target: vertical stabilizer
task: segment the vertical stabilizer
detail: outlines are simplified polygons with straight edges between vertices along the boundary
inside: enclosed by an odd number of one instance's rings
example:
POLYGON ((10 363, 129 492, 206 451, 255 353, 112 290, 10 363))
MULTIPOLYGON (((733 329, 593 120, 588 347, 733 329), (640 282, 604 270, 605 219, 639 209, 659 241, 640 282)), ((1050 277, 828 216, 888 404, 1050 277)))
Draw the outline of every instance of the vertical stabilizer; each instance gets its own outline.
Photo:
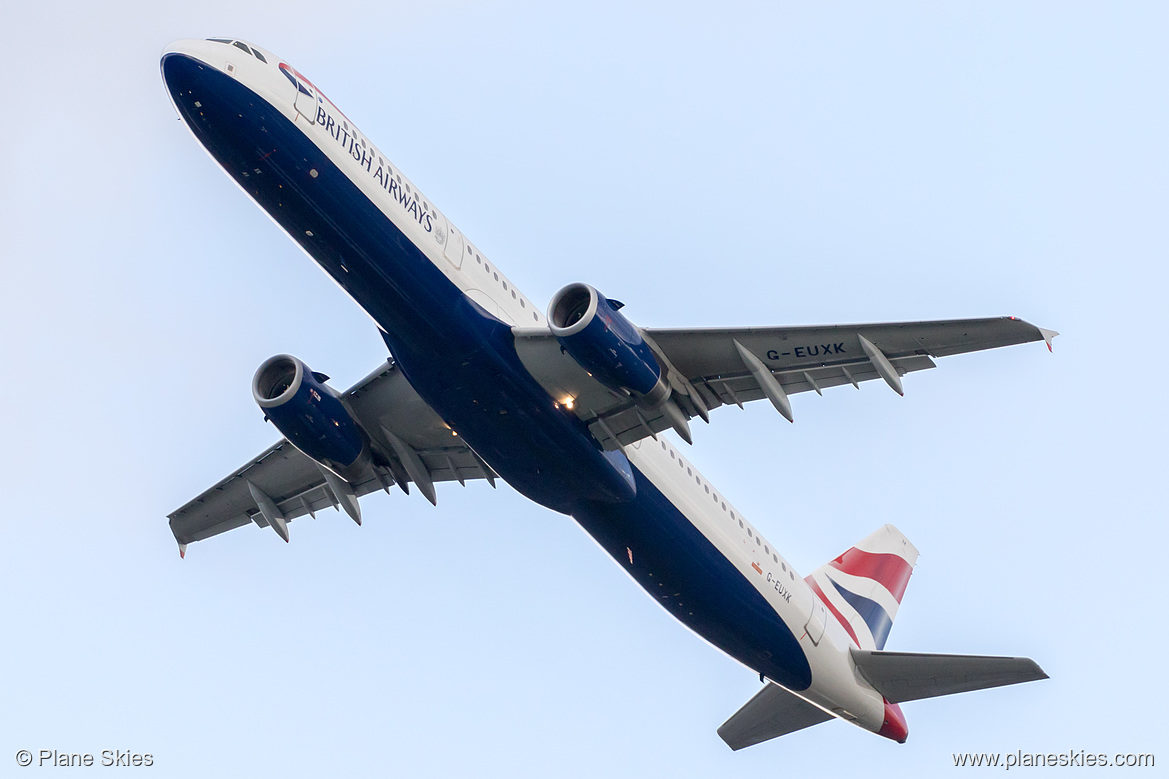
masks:
POLYGON ((808 576, 806 580, 834 616, 854 639, 860 649, 870 650, 883 648, 918 556, 918 551, 898 529, 887 524, 808 576))

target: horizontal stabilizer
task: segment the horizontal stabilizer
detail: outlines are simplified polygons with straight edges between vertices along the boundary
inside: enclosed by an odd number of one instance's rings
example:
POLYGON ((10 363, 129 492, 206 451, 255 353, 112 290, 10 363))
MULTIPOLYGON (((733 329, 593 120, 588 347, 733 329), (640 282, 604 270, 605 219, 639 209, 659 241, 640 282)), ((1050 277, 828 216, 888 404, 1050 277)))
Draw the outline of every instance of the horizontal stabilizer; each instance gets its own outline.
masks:
POLYGON ((854 662, 868 682, 892 704, 1049 678, 1034 661, 1028 658, 866 651, 853 648, 851 652, 854 662))
POLYGON ((830 720, 833 716, 773 683, 769 683, 746 703, 718 729, 717 733, 734 751, 830 720))

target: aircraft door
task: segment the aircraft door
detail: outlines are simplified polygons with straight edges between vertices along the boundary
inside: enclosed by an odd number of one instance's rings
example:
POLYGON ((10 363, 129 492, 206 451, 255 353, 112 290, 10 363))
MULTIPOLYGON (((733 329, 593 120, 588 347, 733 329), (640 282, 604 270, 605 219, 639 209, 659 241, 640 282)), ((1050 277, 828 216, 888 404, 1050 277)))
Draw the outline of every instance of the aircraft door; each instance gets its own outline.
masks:
POLYGON ((805 626, 808 636, 812 641, 814 645, 818 645, 826 628, 826 609, 822 601, 817 597, 813 596, 813 600, 812 611, 805 626))
POLYGON ((298 78, 297 83, 298 87, 294 105, 297 112, 312 124, 316 122, 318 111, 318 99, 313 87, 298 78))
POLYGON ((444 244, 444 257, 456 268, 461 268, 462 263, 465 251, 463 238, 457 229, 447 221, 444 216, 443 221, 446 227, 445 243, 444 244))

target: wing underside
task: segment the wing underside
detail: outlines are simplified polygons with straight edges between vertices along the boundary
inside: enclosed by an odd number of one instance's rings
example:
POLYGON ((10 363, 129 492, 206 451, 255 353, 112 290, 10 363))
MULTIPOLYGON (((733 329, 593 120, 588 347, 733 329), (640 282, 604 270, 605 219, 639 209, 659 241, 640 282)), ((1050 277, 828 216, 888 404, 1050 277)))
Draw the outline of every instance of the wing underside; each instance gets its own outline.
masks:
MULTIPOLYGON (((732 329, 646 329, 641 332, 664 364, 674 397, 687 417, 704 416, 712 409, 769 398, 788 417, 791 407, 783 408, 787 395, 812 392, 881 379, 900 391, 900 376, 935 367, 934 358, 1040 340, 1050 343, 1056 334, 1012 317, 878 324, 732 329)), ((664 412, 639 406, 634 399, 601 385, 570 357, 546 328, 515 328, 516 348, 525 366, 553 398, 571 401, 573 410, 583 419, 606 450, 616 449, 670 428, 672 423, 664 412)))
MULTIPOLYGON (((435 482, 486 478, 494 484, 495 474, 472 449, 456 436, 415 392, 398 369, 390 364, 379 368, 344 394, 345 400, 371 436, 382 457, 381 462, 368 468, 364 478, 340 487, 350 487, 356 497, 397 485, 407 493, 412 482, 431 498, 435 482), (399 439, 393 444, 381 437, 383 428, 399 439)), ((259 494, 270 499, 284 522, 327 508, 340 508, 346 496, 337 494, 336 479, 283 438, 201 494, 167 516, 173 533, 181 547, 251 523, 265 528, 271 524, 255 497, 259 494)))

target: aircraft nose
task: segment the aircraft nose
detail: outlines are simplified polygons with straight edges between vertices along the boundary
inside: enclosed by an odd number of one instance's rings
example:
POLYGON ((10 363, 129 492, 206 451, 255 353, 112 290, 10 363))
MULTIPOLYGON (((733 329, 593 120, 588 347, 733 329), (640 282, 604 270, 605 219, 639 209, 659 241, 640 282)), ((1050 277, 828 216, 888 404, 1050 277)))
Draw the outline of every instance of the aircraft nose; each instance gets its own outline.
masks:
POLYGON ((174 41, 164 48, 161 57, 161 61, 165 61, 169 57, 173 55, 179 55, 201 60, 207 62, 210 45, 208 41, 197 39, 180 39, 174 41))
POLYGON ((171 43, 163 50, 160 61, 160 67, 164 83, 174 99, 174 93, 181 75, 195 66, 207 67, 212 59, 209 42, 196 39, 181 39, 171 43))

